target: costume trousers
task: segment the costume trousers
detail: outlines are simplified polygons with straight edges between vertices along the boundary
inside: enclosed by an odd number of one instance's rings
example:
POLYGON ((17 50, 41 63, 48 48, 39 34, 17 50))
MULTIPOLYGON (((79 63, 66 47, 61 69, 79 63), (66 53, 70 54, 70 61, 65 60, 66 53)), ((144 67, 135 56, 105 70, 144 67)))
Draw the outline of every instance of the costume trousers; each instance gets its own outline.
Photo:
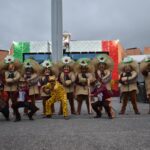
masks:
POLYGON ((88 114, 90 114, 89 103, 88 95, 77 95, 77 99, 78 105, 77 112, 80 116, 82 104, 85 99, 86 103, 88 114))
POLYGON ((63 115, 64 117, 68 116, 67 100, 67 97, 64 93, 64 95, 60 97, 55 96, 55 95, 49 98, 46 102, 46 115, 52 115, 52 111, 51 107, 55 102, 60 101, 62 105, 63 115))
POLYGON ((92 107, 95 112, 96 112, 97 116, 100 116, 101 118, 101 114, 102 115, 100 110, 99 109, 100 107, 104 107, 105 110, 109 117, 112 117, 111 111, 111 107, 110 107, 108 102, 106 101, 97 101, 93 103, 92 102, 92 107))
POLYGON ((125 92, 121 93, 123 94, 122 97, 123 95, 123 100, 122 104, 121 113, 124 114, 125 112, 128 101, 129 97, 130 99, 135 113, 138 113, 139 112, 137 106, 137 99, 136 90, 132 90, 134 91, 125 92))
POLYGON ((25 108, 31 111, 28 113, 32 116, 38 109, 35 105, 32 104, 34 103, 28 102, 16 102, 13 106, 16 117, 17 118, 21 119, 19 118, 21 118, 19 111, 19 108, 25 108))

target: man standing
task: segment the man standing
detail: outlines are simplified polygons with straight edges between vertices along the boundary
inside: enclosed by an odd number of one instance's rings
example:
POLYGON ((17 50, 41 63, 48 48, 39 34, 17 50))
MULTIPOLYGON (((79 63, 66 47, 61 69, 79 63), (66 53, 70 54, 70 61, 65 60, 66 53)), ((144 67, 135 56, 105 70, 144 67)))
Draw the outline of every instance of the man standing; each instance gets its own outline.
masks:
POLYGON ((9 104, 9 99, 11 99, 13 105, 15 102, 16 104, 18 92, 17 90, 18 82, 20 78, 20 74, 18 70, 21 66, 22 65, 18 62, 20 61, 15 60, 13 56, 9 55, 4 59, 6 67, 5 65, 4 68, 5 69, 7 69, 3 71, 5 71, 5 76, 4 78, 5 82, 4 86, 4 90, 7 94, 8 95, 7 100, 8 106, 9 104))
MULTIPOLYGON (((48 83, 49 76, 56 75, 56 69, 53 68, 55 67, 50 60, 45 60, 42 64, 42 71, 41 76, 39 81, 40 87, 40 94, 42 99, 43 107, 43 114, 47 113, 46 112, 46 102, 50 97, 50 93, 49 95, 50 91, 49 90, 47 91, 43 91, 42 87, 48 83)), ((54 108, 54 105, 52 105, 52 110, 53 114, 55 110, 54 108)))
POLYGON ((90 92, 91 93, 89 89, 90 89, 90 85, 94 80, 94 78, 92 72, 94 73, 93 68, 94 68, 90 63, 90 59, 86 58, 80 58, 77 62, 76 73, 77 71, 76 80, 76 93, 78 105, 77 112, 78 115, 80 115, 81 111, 82 104, 85 99, 86 103, 88 112, 89 115, 91 113, 90 110, 91 105, 89 101, 90 96, 90 92))
POLYGON ((140 114, 138 109, 137 106, 137 90, 138 92, 137 83, 138 68, 138 64, 134 61, 133 60, 131 57, 127 57, 125 58, 124 58, 122 62, 119 65, 120 77, 121 89, 121 93, 123 97, 123 101, 121 110, 119 114, 123 115, 124 113, 125 115, 125 112, 128 100, 130 98, 135 114, 140 114))
MULTIPOLYGON (((104 85, 105 85, 109 93, 110 97, 112 96, 111 82, 112 78, 112 71, 114 66, 114 62, 113 62, 112 58, 111 58, 106 54, 102 54, 98 55, 96 58, 92 59, 94 60, 92 61, 95 67, 95 75, 96 79, 104 85)), ((106 100, 110 107, 111 116, 114 117, 115 117, 115 114, 112 108, 111 99, 112 98, 110 98, 106 100)), ((99 111, 101 111, 101 109, 99 106, 99 111)))
POLYGON ((60 72, 59 79, 58 79, 60 82, 64 87, 67 93, 67 98, 69 101, 70 106, 71 110, 71 114, 76 114, 74 104, 74 88, 75 78, 75 74, 73 70, 74 65, 74 61, 69 57, 68 56, 64 56, 61 61, 60 70, 60 72))
POLYGON ((147 57, 141 62, 140 67, 141 72, 143 75, 145 80, 145 84, 147 96, 149 103, 149 109, 148 113, 150 114, 150 57, 147 57))

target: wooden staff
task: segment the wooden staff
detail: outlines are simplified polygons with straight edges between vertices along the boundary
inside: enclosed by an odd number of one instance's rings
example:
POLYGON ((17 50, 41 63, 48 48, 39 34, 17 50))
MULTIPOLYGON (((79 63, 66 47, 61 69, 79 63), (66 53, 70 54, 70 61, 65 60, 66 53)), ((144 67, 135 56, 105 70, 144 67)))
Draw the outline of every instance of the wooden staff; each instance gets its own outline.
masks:
POLYGON ((90 83, 90 79, 87 80, 88 84, 88 97, 89 109, 89 113, 91 114, 92 113, 91 100, 91 94, 90 83))

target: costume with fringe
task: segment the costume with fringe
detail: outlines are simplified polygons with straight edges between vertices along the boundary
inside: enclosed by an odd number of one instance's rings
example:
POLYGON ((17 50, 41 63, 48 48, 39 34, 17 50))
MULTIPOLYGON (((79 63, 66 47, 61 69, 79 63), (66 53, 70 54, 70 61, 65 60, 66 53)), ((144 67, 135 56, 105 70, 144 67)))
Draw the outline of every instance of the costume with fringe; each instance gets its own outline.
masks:
MULTIPOLYGON (((140 64, 140 70, 144 77, 145 83, 146 92, 149 103, 150 103, 150 56, 146 57, 140 64)), ((150 108, 148 113, 150 114, 150 108)))
POLYGON ((4 90, 3 92, 4 88, 4 81, 3 76, 1 70, 2 72, 2 68, 3 64, 1 62, 0 64, 0 112, 2 113, 6 120, 9 120, 9 108, 6 102, 7 98, 7 94, 6 96, 4 90))
POLYGON ((94 64, 95 68, 95 73, 96 79, 103 83, 104 84, 105 84, 108 90, 111 90, 111 86, 112 72, 114 66, 114 62, 113 62, 112 58, 111 58, 106 54, 101 54, 99 55, 95 58, 93 59, 92 63, 94 64), (101 67, 101 65, 104 65, 103 71, 100 67, 101 67))
POLYGON ((119 79, 121 86, 120 88, 123 99, 122 107, 120 113, 120 114, 124 114, 125 112, 128 100, 129 97, 131 101, 131 103, 132 103, 135 114, 139 114, 139 112, 137 106, 137 97, 136 95, 138 91, 137 84, 138 67, 137 61, 136 63, 131 57, 127 57, 125 58, 124 58, 122 62, 119 64, 120 80, 119 79))
MULTIPOLYGON (((22 76, 25 80, 27 84, 28 90, 29 99, 30 99, 33 105, 35 105, 35 103, 36 99, 39 94, 39 89, 38 85, 40 70, 41 72, 41 67, 35 60, 31 59, 26 59, 23 65, 22 72, 23 76, 22 76)), ((26 108, 24 112, 27 113, 27 109, 26 108)))
POLYGON ((21 67, 21 63, 11 55, 9 55, 5 57, 4 62, 3 69, 5 73, 4 74, 4 81, 5 79, 4 88, 4 92, 6 92, 8 96, 7 97, 7 102, 9 106, 9 100, 10 98, 12 102, 12 106, 17 100, 17 96, 18 92, 17 86, 18 88, 18 82, 20 78, 20 75, 19 70, 21 67))
POLYGON ((145 81, 146 91, 148 97, 150 94, 150 55, 147 59, 147 57, 141 62, 140 66, 140 70, 144 77, 145 81))
MULTIPOLYGON (((42 65, 41 63, 42 69, 41 76, 39 81, 40 89, 40 95, 42 99, 43 107, 43 114, 47 113, 46 112, 46 102, 50 97, 50 92, 49 90, 45 91, 43 91, 42 87, 48 83, 48 80, 49 76, 56 75, 56 69, 54 65, 50 60, 47 60, 43 61, 42 65)), ((51 107, 53 114, 55 111, 55 109, 53 104, 51 107)))
MULTIPOLYGON (((92 62, 95 67, 95 76, 98 81, 104 85, 105 85, 111 96, 112 93, 111 90, 112 71, 114 67, 114 62, 111 57, 110 57, 106 54, 101 54, 99 55, 95 58, 92 61, 92 62)), ((111 98, 107 99, 105 100, 105 102, 106 100, 109 105, 112 118, 115 116, 115 112, 113 111, 111 102, 111 98)), ((99 108, 100 114, 102 110, 102 109, 103 108, 99 108)))
POLYGON ((91 83, 95 80, 94 75, 94 68, 91 63, 90 59, 86 58, 80 58, 76 63, 76 86, 75 93, 77 97, 78 106, 77 110, 77 114, 80 114, 81 113, 81 109, 83 101, 85 100, 86 102, 88 113, 89 115, 90 113, 90 106, 89 102, 90 90, 91 86, 90 88, 91 83))
POLYGON ((68 56, 64 56, 61 61, 59 67, 60 72, 59 77, 59 79, 58 79, 62 85, 63 85, 67 93, 67 98, 69 101, 70 106, 71 110, 71 114, 75 114, 74 99, 74 85, 75 81, 76 77, 75 79, 75 74, 73 69, 74 65, 74 61, 69 57, 68 56))

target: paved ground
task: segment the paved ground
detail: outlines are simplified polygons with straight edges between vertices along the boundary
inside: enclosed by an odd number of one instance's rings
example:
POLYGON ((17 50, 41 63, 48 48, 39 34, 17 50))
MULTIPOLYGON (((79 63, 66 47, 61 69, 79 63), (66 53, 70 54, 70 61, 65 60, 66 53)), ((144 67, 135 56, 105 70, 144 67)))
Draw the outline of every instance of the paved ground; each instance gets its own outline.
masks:
MULTIPOLYGON (((139 103, 139 107, 142 114, 140 115, 134 115, 131 104, 127 106, 127 115, 121 116, 117 115, 117 116, 114 120, 107 119, 107 116, 105 115, 100 119, 93 119, 93 115, 90 116, 86 114, 86 109, 84 105, 83 112, 81 116, 71 116, 71 120, 64 120, 62 116, 54 115, 54 119, 43 119, 40 111, 34 116, 35 120, 33 121, 29 121, 26 116, 22 116, 22 121, 17 123, 13 122, 13 117, 11 116, 11 122, 6 122, 0 114, 0 150, 150 150, 150 115, 147 114, 148 104, 143 104, 139 103)), ((120 103, 114 99, 113 106, 118 113, 120 107, 120 103)), ((41 107, 41 102, 36 103, 41 107)))

